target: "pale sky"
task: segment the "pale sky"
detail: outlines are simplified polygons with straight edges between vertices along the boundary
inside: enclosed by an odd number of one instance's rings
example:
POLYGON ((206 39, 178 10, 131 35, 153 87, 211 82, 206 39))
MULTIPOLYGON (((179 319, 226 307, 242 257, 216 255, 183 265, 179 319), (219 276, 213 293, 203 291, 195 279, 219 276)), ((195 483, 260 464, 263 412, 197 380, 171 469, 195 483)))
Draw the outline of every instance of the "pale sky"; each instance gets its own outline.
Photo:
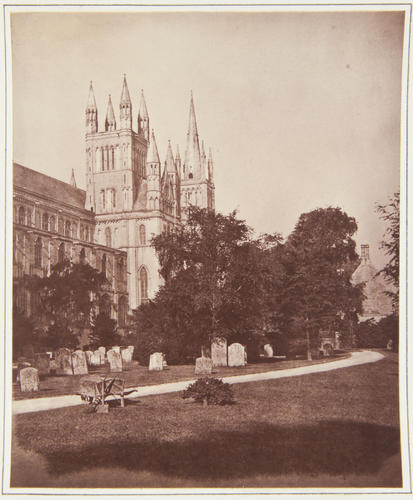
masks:
POLYGON ((78 187, 85 187, 84 128, 89 81, 93 81, 99 116, 99 130, 103 129, 108 97, 111 93, 117 119, 123 74, 126 73, 133 104, 133 121, 135 130, 140 90, 144 89, 151 125, 155 132, 159 152, 164 162, 168 138, 184 154, 191 88, 193 92, 200 139, 212 148, 215 164, 216 209, 225 213, 235 209, 258 232, 280 232, 285 238, 292 231, 300 214, 319 207, 338 206, 357 219, 359 227, 357 243, 369 243, 374 265, 381 266, 384 260, 377 247, 385 228, 375 212, 375 202, 387 202, 389 196, 399 188, 401 79, 404 16, 403 12, 197 13, 83 13, 21 13, 12 15, 14 160, 28 167, 68 182, 74 167, 78 187))

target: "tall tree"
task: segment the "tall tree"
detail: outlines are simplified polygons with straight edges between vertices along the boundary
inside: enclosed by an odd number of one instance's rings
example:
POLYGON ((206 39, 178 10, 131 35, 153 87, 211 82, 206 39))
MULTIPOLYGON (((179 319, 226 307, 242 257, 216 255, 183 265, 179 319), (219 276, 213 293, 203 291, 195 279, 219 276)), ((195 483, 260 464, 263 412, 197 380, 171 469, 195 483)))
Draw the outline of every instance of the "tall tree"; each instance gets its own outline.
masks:
POLYGON ((311 359, 311 343, 317 343, 319 330, 333 330, 339 327, 344 321, 354 319, 356 313, 361 311, 362 297, 362 287, 352 285, 351 276, 359 262, 355 242, 352 238, 357 229, 356 221, 339 208, 330 207, 325 209, 317 209, 301 215, 284 248, 283 263, 285 270, 281 310, 290 335, 302 336, 304 332, 307 342, 307 355, 311 359))
POLYGON ((390 258, 387 264, 380 271, 384 276, 388 282, 395 286, 395 290, 388 293, 392 296, 394 310, 398 315, 399 295, 399 248, 400 226, 400 193, 396 191, 387 205, 377 204, 376 209, 379 214, 380 218, 386 222, 387 226, 383 241, 381 243, 381 247, 390 258))
POLYGON ((240 341, 247 343, 262 328, 263 322, 265 290, 271 284, 271 272, 262 258, 263 242, 252 238, 251 230, 244 221, 237 219, 235 211, 227 216, 204 209, 190 207, 186 224, 168 233, 164 233, 154 238, 153 243, 159 258, 161 269, 161 274, 165 281, 152 304, 144 309, 144 313, 140 312, 140 328, 156 328, 163 333, 163 346, 175 339, 174 345, 181 351, 199 352, 200 348, 209 344, 214 337, 226 338, 230 341, 240 341))

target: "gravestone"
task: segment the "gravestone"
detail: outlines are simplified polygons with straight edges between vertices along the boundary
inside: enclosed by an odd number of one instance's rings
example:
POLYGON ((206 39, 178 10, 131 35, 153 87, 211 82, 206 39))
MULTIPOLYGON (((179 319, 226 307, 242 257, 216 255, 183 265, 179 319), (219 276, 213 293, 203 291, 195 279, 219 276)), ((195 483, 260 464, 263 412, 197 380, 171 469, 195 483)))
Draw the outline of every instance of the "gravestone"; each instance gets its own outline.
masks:
POLYGON ((101 364, 101 351, 97 350, 95 350, 92 354, 90 362, 91 366, 100 366, 101 364))
POLYGON ((163 354, 158 352, 156 352, 150 355, 149 366, 149 371, 159 371, 163 370, 163 354))
POLYGON ((390 339, 387 344, 386 348, 390 351, 393 350, 393 341, 394 340, 390 339))
POLYGON ((163 369, 168 368, 168 366, 165 354, 162 354, 163 361, 162 359, 162 361, 163 369))
MULTIPOLYGON (((86 360, 89 367, 90 366, 92 365, 92 362, 93 352, 88 350, 89 351, 85 351, 86 360)), ((99 358, 100 360, 100 355, 99 358)))
POLYGON ((204 375, 211 374, 213 366, 212 359, 207 357, 200 357, 196 359, 195 368, 195 374, 200 375, 204 375))
POLYGON ((50 374, 50 358, 48 354, 46 353, 37 353, 35 354, 34 363, 34 367, 38 370, 39 376, 46 376, 50 374))
POLYGON ((21 392, 35 392, 39 391, 39 374, 37 369, 32 367, 28 367, 20 370, 20 386, 21 392))
POLYGON ((71 356, 71 351, 66 348, 61 348, 56 351, 55 356, 56 361, 58 365, 57 374, 60 375, 73 375, 71 356))
POLYGON ((107 358, 110 365, 110 371, 113 372, 122 372, 122 358, 120 354, 112 349, 107 351, 107 358))
POLYGON ((135 347, 131 345, 127 347, 129 348, 127 349, 129 349, 131 353, 131 357, 133 358, 134 348, 135 347))
POLYGON ((121 349, 120 346, 114 346, 113 345, 112 350, 120 354, 121 349))
POLYGON ((246 362, 246 354, 245 349, 241 344, 237 343, 234 343, 229 346, 228 351, 228 366, 232 367, 237 366, 245 366, 246 362))
POLYGON ((48 354, 49 358, 52 359, 53 357, 53 352, 49 351, 45 353, 48 354))
POLYGON ((74 375, 87 375, 88 373, 87 362, 85 352, 84 352, 80 350, 76 350, 76 351, 72 353, 72 361, 73 371, 74 375))
POLYGON ((58 366, 58 364, 55 359, 51 359, 50 362, 50 375, 54 375, 53 376, 57 374, 58 366))
POLYGON ((99 347, 98 349, 100 353, 100 365, 104 365, 105 364, 105 360, 106 348, 104 347, 99 347))
POLYGON ((273 357, 274 353, 273 352, 273 348, 270 344, 266 344, 265 346, 264 344, 264 349, 265 357, 273 357))
POLYGON ((121 353, 122 361, 125 363, 130 363, 132 360, 132 352, 128 349, 130 348, 123 348, 122 350, 121 348, 121 353))
POLYGON ((226 339, 214 339, 211 345, 211 356, 212 362, 214 367, 227 366, 227 343, 226 339))

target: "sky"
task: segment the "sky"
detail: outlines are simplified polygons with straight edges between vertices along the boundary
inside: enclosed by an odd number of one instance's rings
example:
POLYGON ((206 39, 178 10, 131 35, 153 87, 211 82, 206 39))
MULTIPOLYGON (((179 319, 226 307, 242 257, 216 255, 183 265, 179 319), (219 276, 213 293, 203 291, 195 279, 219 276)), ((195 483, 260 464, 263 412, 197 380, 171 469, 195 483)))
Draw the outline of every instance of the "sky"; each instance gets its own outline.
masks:
POLYGON ((260 12, 251 9, 247 12, 107 12, 41 13, 35 12, 12 14, 13 161, 69 183, 73 167, 78 187, 85 187, 85 110, 90 79, 93 83, 98 108, 99 130, 103 129, 108 97, 111 93, 117 119, 123 76, 125 72, 131 95, 135 130, 141 88, 144 92, 150 119, 150 127, 154 129, 161 161, 165 159, 168 139, 184 153, 188 123, 190 92, 193 91, 199 135, 212 150, 215 166, 216 209, 224 213, 237 209, 240 215, 257 232, 279 232, 286 238, 294 228, 300 214, 328 206, 340 207, 359 222, 356 242, 369 244, 373 264, 380 268, 387 259, 379 249, 385 227, 375 210, 376 202, 385 203, 399 187, 400 170, 401 74, 403 50, 404 12, 260 12))

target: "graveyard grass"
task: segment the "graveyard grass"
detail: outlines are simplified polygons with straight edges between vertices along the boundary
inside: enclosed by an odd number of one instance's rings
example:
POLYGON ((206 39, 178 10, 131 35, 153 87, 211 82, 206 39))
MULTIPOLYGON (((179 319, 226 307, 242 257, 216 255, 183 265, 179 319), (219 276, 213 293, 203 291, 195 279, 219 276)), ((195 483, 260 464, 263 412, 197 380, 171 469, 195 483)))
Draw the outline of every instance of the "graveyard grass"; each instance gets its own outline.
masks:
POLYGON ((398 359, 396 354, 385 352, 385 358, 377 362, 318 374, 234 385, 235 405, 203 407, 182 399, 180 393, 146 397, 130 401, 124 409, 113 406, 108 414, 93 414, 84 406, 20 415, 14 418, 13 451, 11 485, 23 487, 200 487, 207 488, 232 487, 268 488, 289 487, 401 487, 400 442, 398 407, 398 359))

